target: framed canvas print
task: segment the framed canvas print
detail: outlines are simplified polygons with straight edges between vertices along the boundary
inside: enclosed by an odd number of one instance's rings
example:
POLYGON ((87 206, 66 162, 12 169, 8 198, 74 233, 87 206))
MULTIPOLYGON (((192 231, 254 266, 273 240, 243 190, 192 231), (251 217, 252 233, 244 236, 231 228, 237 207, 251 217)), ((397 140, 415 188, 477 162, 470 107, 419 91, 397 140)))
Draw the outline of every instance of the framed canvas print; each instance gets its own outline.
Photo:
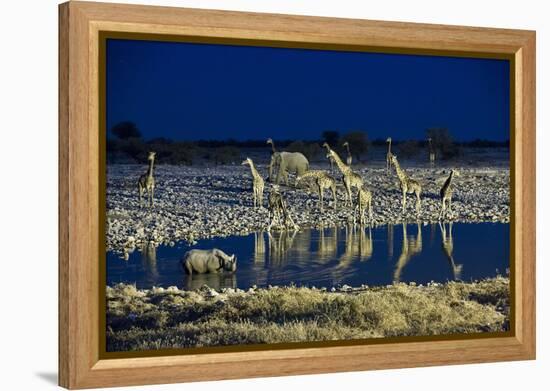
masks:
POLYGON ((60 346, 59 353, 60 385, 69 388, 82 388, 530 359, 535 359, 535 32, 527 31, 80 2, 60 4, 60 229, 60 346))

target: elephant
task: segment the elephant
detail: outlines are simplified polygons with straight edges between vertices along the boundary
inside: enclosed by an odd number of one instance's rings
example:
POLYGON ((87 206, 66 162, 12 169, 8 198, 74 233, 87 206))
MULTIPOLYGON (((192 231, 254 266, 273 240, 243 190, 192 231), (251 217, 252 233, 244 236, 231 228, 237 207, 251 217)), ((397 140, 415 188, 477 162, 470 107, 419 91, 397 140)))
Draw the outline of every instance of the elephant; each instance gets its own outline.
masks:
POLYGON ((214 248, 215 249, 208 250, 194 249, 187 252, 184 256, 181 262, 184 269, 187 274, 191 275, 195 273, 201 274, 206 273, 216 273, 221 270, 232 272, 236 272, 237 260, 234 254, 230 256, 225 253, 221 250, 214 248))
POLYGON ((301 152, 288 152, 284 151, 282 152, 276 152, 272 154, 270 165, 270 180, 272 180, 272 168, 278 165, 276 180, 276 184, 279 184, 282 176, 286 184, 288 187, 288 176, 289 172, 300 176, 309 170, 309 163, 306 157, 301 152))

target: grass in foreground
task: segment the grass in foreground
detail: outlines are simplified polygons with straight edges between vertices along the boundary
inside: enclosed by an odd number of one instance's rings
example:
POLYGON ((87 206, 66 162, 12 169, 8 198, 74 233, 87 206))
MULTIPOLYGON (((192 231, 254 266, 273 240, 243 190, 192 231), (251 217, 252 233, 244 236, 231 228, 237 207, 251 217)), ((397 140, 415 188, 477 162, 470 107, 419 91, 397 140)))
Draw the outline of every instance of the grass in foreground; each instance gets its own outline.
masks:
POLYGON ((302 342, 407 336, 417 336, 504 331, 509 329, 509 278, 498 277, 472 283, 452 282, 421 287, 403 284, 342 292, 328 292, 314 289, 293 287, 260 289, 254 291, 216 294, 206 287, 198 291, 181 291, 175 288, 140 290, 131 285, 119 285, 107 288, 107 351, 151 350, 155 349, 291 342, 302 342))

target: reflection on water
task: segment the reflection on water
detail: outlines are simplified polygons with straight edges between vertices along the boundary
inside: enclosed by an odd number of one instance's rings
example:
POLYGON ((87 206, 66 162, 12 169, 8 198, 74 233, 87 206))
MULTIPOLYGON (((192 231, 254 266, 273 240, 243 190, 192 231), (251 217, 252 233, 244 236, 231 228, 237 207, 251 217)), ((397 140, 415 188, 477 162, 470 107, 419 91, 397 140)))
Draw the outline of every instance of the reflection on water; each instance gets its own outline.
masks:
POLYGON ((396 263, 394 272, 393 277, 393 282, 400 282, 403 269, 405 267, 412 257, 422 252, 422 230, 419 223, 417 224, 416 231, 416 236, 407 236, 407 226, 404 222, 402 225, 402 246, 401 253, 396 263))
POLYGON ((154 242, 149 242, 142 246, 140 250, 141 254, 141 258, 142 266, 146 272, 146 278, 150 281, 154 281, 158 278, 159 274, 157 268, 157 254, 156 247, 154 242))
POLYGON ((130 254, 127 262, 111 252, 107 254, 107 283, 111 285, 118 282, 135 283, 140 288, 175 285, 185 289, 196 289, 205 284, 215 289, 236 288, 246 289, 253 285, 261 286, 290 284, 329 287, 341 284, 355 285, 385 285, 394 282, 410 282, 425 283, 431 281, 468 280, 494 276, 497 270, 506 270, 509 266, 509 224, 486 223, 476 224, 447 223, 436 225, 406 224, 374 228, 351 224, 343 228, 328 226, 321 229, 308 229, 300 231, 255 232, 247 236, 238 236, 202 240, 192 247, 182 242, 173 247, 147 244, 130 254), (228 253, 235 253, 238 259, 237 273, 224 273, 187 276, 179 264, 183 254, 191 248, 219 248, 228 253), (394 243, 394 234, 401 239, 394 243))
POLYGON ((442 249, 444 253, 448 260, 453 276, 455 280, 459 280, 461 275, 463 264, 456 264, 453 255, 453 237, 452 235, 453 223, 449 221, 448 226, 448 230, 445 223, 439 223, 442 239, 442 249))
POLYGON ((184 280, 185 288, 189 290, 195 290, 201 288, 204 284, 216 290, 219 290, 223 288, 237 288, 237 273, 209 273, 207 274, 194 274, 193 276, 185 275, 184 280))

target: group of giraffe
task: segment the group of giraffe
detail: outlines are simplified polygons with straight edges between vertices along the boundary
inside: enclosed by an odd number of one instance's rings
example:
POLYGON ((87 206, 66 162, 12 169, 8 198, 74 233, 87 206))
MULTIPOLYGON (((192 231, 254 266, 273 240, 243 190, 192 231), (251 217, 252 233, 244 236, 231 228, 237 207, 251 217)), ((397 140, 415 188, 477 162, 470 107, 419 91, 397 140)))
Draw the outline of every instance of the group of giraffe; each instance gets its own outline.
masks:
MULTIPOLYGON (((420 183, 409 176, 406 173, 400 166, 396 156, 392 153, 391 148, 392 140, 391 137, 386 140, 388 147, 386 158, 386 168, 389 172, 392 166, 395 168, 396 174, 399 180, 402 193, 402 212, 405 213, 406 203, 406 195, 414 193, 416 197, 416 210, 417 214, 420 212, 422 187, 420 183)), ((453 187, 452 185, 454 177, 459 175, 458 171, 451 169, 449 175, 445 181, 440 191, 441 206, 439 216, 440 221, 446 214, 451 212, 451 204, 453 192, 453 187)), ((429 160, 432 167, 435 165, 435 151, 432 143, 432 139, 428 137, 429 149, 429 160)))
MULTIPOLYGON (((344 205, 353 207, 353 189, 357 190, 355 210, 358 214, 361 225, 365 222, 367 212, 369 222, 373 222, 373 193, 365 186, 362 176, 351 168, 352 156, 347 142, 343 144, 348 154, 345 164, 336 151, 334 151, 326 141, 323 145, 327 152, 326 156, 331 165, 335 164, 342 175, 342 180, 345 190, 346 201, 344 205)), ((402 213, 405 213, 407 194, 414 194, 416 198, 416 214, 420 213, 422 187, 420 182, 410 177, 401 167, 396 156, 391 151, 391 138, 387 138, 388 149, 386 159, 388 172, 393 167, 399 181, 402 194, 402 213)), ((337 180, 325 170, 309 170, 296 178, 296 188, 305 180, 312 180, 319 197, 319 205, 322 213, 324 204, 324 193, 327 189, 332 193, 333 207, 336 208, 337 199, 336 194, 337 180)), ((248 158, 242 163, 249 165, 252 173, 254 207, 262 206, 263 193, 265 186, 264 180, 256 168, 252 160, 248 158)), ((453 189, 452 185, 453 177, 459 173, 452 169, 440 191, 441 204, 439 219, 443 218, 446 212, 450 212, 453 189)), ((277 185, 272 185, 268 207, 270 212, 277 210, 277 204, 285 206, 281 209, 288 216, 288 210, 277 185)), ((430 163, 433 167, 436 160, 431 138, 429 139, 430 163)), ((270 137, 266 142, 271 145, 273 154, 277 152, 273 141, 270 137)), ((292 221, 292 226, 297 226, 292 221)), ((269 170, 273 169, 270 164, 269 170)), ((279 215, 283 212, 279 211, 279 215)))
MULTIPOLYGON (((369 222, 373 222, 372 193, 366 186, 360 174, 352 170, 352 157, 347 141, 343 145, 347 151, 346 163, 344 163, 338 154, 325 142, 323 146, 327 152, 326 157, 332 165, 335 163, 341 174, 346 196, 345 205, 353 208, 353 188, 357 190, 356 202, 354 213, 358 212, 361 225, 365 222, 365 215, 368 211, 369 222)), ((400 166, 396 156, 391 151, 392 139, 387 139, 388 148, 386 158, 386 169, 389 171, 393 165, 400 184, 402 195, 402 213, 405 213, 407 194, 416 194, 416 213, 420 213, 422 186, 418 181, 411 178, 400 166)), ((326 190, 331 190, 334 209, 337 202, 336 192, 337 180, 325 170, 309 170, 297 176, 295 183, 297 187, 304 181, 312 181, 314 187, 318 194, 320 209, 323 213, 323 195, 326 190)), ((297 226, 292 219, 278 185, 272 185, 269 196, 268 203, 269 216, 271 221, 269 228, 273 225, 275 220, 283 221, 283 225, 297 229, 297 226)), ((147 172, 139 177, 138 184, 140 206, 143 206, 142 196, 146 192, 149 207, 154 207, 154 199, 155 179, 153 174, 156 152, 149 152, 147 160, 149 164, 147 172)), ((265 182, 250 158, 246 158, 241 165, 249 165, 252 175, 253 201, 254 207, 262 207, 265 182)), ((446 212, 450 212, 453 189, 452 185, 453 177, 458 175, 458 171, 450 170, 450 174, 440 190, 441 204, 439 219, 443 218, 446 212)), ((430 147, 430 163, 434 165, 435 155, 432 146, 431 139, 428 139, 430 147)), ((267 143, 271 145, 273 153, 277 153, 272 139, 268 139, 267 143)), ((270 173, 273 168, 270 163, 270 173)))

